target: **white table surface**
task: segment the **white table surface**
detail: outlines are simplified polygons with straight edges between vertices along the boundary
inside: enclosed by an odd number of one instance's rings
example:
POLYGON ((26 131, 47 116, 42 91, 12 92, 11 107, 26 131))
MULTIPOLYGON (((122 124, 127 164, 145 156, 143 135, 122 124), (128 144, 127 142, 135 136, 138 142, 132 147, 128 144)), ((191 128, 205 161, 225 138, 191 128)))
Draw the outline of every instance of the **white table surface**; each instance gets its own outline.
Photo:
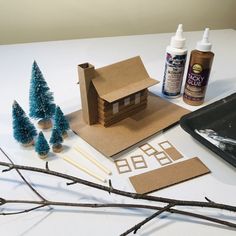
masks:
MULTIPOLYGON (((28 95, 32 64, 35 59, 43 73, 50 88, 54 93, 56 103, 60 105, 65 114, 80 109, 80 95, 77 80, 77 64, 87 62, 99 67, 134 56, 140 55, 150 76, 161 81, 163 76, 165 47, 169 44, 171 34, 154 34, 148 35, 88 39, 9 45, 0 45, 0 146, 11 156, 15 163, 33 166, 44 167, 45 161, 39 159, 34 151, 22 148, 13 138, 12 129, 11 106, 15 98, 27 113, 28 111, 28 95)), ((10 216, 0 216, 0 235, 14 236, 43 235, 55 235, 59 236, 72 235, 118 235, 154 212, 146 210, 109 209, 87 209, 56 207, 51 212, 47 208, 25 214, 10 216)), ((236 205, 236 173, 235 169, 216 155, 197 142, 177 125, 166 132, 157 134, 147 141, 154 145, 159 141, 168 139, 184 155, 185 159, 198 156, 208 167, 213 173, 153 193, 153 195, 188 200, 204 200, 205 196, 215 201, 227 204, 236 205)), ((236 50, 236 31, 229 29, 227 30, 211 30, 210 37, 215 55, 205 105, 232 93, 236 91, 236 64, 235 60, 236 50)), ((135 201, 119 196, 112 195, 80 185, 66 186, 66 181, 52 177, 24 172, 25 176, 38 190, 42 195, 51 200, 93 202, 104 202, 126 203, 135 201)), ((235 235, 235 231, 217 225, 191 218, 164 213, 161 218, 154 219, 138 231, 137 235, 191 235, 231 235, 235 235)), ((69 137, 65 142, 66 148, 65 153, 79 161, 95 171, 95 167, 78 156, 71 148, 74 144, 79 144, 101 162, 112 170, 113 174, 111 178, 114 187, 129 191, 134 191, 128 180, 128 176, 147 171, 147 169, 119 175, 113 163, 99 153, 77 136, 70 132, 69 137)), ((0 173, 0 197, 15 199, 39 199, 22 182, 15 172, 11 171, 6 173, 0 173)), ((49 165, 51 169, 74 175, 95 182, 100 183, 61 160, 59 155, 50 155, 49 165)), ((186 32, 187 44, 189 51, 194 49, 196 42, 202 37, 202 32, 186 32)), ((219 211, 204 210, 214 217, 221 216, 225 219, 236 222, 236 215, 219 211)), ((181 98, 172 101, 191 110, 199 108, 191 107, 183 103, 181 98)), ((135 153, 140 153, 140 150, 133 148, 122 157, 129 157, 135 153)), ((160 95, 162 83, 152 88, 153 92, 160 95)), ((156 162, 148 163, 151 169, 160 168, 156 162)), ((1 160, 7 161, 4 156, 0 154, 1 160)), ((50 132, 45 132, 46 137, 49 138, 50 132)), ((20 206, 21 210, 25 206, 20 206)))

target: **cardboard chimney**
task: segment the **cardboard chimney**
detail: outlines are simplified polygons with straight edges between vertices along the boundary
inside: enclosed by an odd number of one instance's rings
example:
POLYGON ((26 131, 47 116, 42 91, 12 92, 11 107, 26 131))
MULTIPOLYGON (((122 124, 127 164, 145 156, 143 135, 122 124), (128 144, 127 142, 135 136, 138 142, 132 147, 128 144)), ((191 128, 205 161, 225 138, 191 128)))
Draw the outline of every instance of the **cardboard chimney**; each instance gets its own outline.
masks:
POLYGON ((135 57, 130 59, 126 60, 97 69, 95 69, 93 65, 86 63, 78 65, 79 80, 81 97, 83 118, 87 124, 91 125, 99 123, 106 127, 107 127, 132 115, 146 108, 148 100, 148 92, 147 88, 159 82, 150 78, 142 62, 140 57, 135 57))

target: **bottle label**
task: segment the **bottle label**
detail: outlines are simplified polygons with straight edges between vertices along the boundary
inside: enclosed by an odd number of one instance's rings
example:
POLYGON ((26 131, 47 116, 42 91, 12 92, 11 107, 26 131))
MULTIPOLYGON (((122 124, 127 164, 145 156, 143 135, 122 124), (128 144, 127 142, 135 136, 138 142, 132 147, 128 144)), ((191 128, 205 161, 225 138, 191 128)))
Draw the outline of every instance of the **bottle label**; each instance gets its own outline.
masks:
POLYGON ((188 99, 189 100, 196 101, 200 101, 204 100, 206 89, 210 72, 210 69, 208 68, 203 68, 201 64, 196 63, 189 67, 189 69, 187 75, 186 83, 184 93, 184 97, 188 99))
POLYGON ((166 55, 166 59, 164 76, 162 89, 162 93, 167 96, 172 97, 178 96, 180 95, 183 77, 186 59, 187 54, 183 55, 178 55, 167 53, 166 55))

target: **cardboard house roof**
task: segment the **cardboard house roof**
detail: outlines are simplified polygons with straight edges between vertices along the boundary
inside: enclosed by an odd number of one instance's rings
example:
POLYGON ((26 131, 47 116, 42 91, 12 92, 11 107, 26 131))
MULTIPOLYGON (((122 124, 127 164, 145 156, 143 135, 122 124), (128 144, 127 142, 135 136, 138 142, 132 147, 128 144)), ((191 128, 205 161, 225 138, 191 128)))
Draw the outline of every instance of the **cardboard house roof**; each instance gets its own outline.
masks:
POLYGON ((97 91, 99 96, 103 99, 111 103, 119 99, 123 98, 139 91, 159 83, 157 80, 150 78, 139 56, 129 59, 97 69, 95 69, 95 76, 92 81, 97 91))

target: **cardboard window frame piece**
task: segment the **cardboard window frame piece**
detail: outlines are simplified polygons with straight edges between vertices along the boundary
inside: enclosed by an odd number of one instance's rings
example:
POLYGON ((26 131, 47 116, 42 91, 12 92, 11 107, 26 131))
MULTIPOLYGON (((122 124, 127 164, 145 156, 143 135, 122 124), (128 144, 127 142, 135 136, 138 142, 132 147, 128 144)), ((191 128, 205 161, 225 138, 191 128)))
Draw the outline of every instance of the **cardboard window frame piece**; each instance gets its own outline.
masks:
POLYGON ((154 154, 154 156, 161 166, 162 166, 172 163, 172 161, 167 154, 163 151, 164 152, 158 152, 154 154), (159 158, 156 156, 161 154, 164 154, 164 157, 160 158, 159 158), (161 162, 165 160, 169 160, 167 162, 163 163, 164 162, 161 162))
POLYGON ((146 155, 151 156, 155 154, 155 153, 159 153, 158 152, 154 147, 147 143, 139 147, 146 155), (142 148, 145 146, 147 145, 149 147, 146 149, 142 148), (148 152, 152 150, 152 153, 148 152))
POLYGON ((153 147, 149 144, 147 143, 144 144, 138 147, 143 151, 147 150, 153 147), (144 146, 148 146, 148 148, 143 148, 144 146))
POLYGON ((143 156, 144 155, 138 155, 134 156, 131 156, 131 158, 133 165, 135 169, 140 169, 147 168, 147 164, 143 156), (139 164, 141 163, 144 165, 140 166, 137 164, 139 164), (134 160, 137 159, 138 159, 139 157, 139 160, 134 160))
POLYGON ((114 161, 117 169, 119 173, 120 174, 121 174, 125 173, 130 172, 132 171, 128 162, 127 159, 119 159, 121 160, 116 160, 114 161), (123 167, 127 167, 127 170, 122 170, 122 168, 125 168, 123 167), (124 164, 121 163, 125 162, 124 163, 124 164))
POLYGON ((178 160, 182 158, 183 158, 183 156, 171 143, 167 140, 159 143, 158 144, 170 158, 174 161, 178 160), (169 145, 167 146, 169 147, 165 147, 165 144, 169 145))

